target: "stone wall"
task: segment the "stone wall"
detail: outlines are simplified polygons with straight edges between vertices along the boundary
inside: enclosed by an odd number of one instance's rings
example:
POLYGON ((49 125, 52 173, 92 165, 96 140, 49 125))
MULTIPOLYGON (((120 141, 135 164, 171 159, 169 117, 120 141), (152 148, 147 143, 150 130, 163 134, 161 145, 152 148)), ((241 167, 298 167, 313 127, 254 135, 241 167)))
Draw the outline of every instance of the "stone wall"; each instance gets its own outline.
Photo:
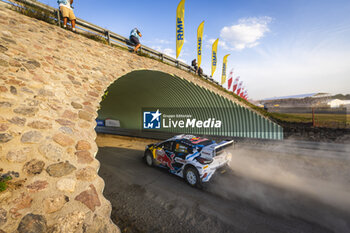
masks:
POLYGON ((94 158, 98 149, 95 141, 96 135, 94 128, 101 97, 110 84, 123 75, 134 70, 143 69, 157 70, 175 74, 216 92, 234 101, 233 97, 192 75, 186 72, 148 58, 138 56, 127 51, 102 44, 52 25, 24 16, 0 6, 0 174, 10 173, 13 178, 8 184, 6 191, 0 192, 0 232, 118 232, 119 230, 110 220, 111 205, 102 195, 104 182, 97 174, 99 162, 94 158))

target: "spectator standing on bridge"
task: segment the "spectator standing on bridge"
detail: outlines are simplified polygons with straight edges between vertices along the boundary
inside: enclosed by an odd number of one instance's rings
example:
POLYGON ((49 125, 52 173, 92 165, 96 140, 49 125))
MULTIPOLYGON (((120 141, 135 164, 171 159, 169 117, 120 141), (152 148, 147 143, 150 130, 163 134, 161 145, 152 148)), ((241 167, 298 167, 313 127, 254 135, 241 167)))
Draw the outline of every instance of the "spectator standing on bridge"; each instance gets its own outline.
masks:
POLYGON ((61 11, 64 23, 63 27, 66 28, 67 28, 68 17, 71 22, 73 32, 75 32, 76 31, 75 26, 76 18, 75 16, 71 5, 73 4, 73 0, 58 0, 57 3, 59 4, 60 10, 61 11))
POLYGON ((197 68, 198 70, 196 59, 194 59, 191 63, 191 64, 194 68, 195 69, 195 73, 197 73, 197 68))
POLYGON ((131 42, 135 45, 134 52, 138 52, 137 51, 141 46, 140 42, 139 40, 141 36, 142 38, 142 35, 138 29, 136 28, 135 28, 131 31, 130 36, 130 38, 129 38, 131 42))
POLYGON ((198 67, 198 75, 201 77, 203 75, 203 71, 201 67, 198 67))

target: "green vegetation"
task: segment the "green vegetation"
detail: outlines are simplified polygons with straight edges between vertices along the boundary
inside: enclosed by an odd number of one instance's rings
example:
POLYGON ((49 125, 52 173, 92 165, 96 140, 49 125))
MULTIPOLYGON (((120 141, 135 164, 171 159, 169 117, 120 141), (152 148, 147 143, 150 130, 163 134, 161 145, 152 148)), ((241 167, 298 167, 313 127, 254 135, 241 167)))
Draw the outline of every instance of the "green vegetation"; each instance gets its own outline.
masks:
POLYGON ((277 113, 269 113, 270 117, 272 117, 280 121, 290 122, 301 123, 308 123, 312 122, 312 115, 310 114, 295 114, 277 113))
POLYGON ((56 19, 55 21, 56 16, 52 13, 51 12, 27 3, 22 2, 24 1, 19 0, 16 0, 12 1, 16 3, 17 4, 12 6, 12 9, 24 15, 44 21, 50 24, 56 24, 56 19))
POLYGON ((0 179, 0 192, 2 192, 6 190, 8 186, 8 181, 12 180, 12 177, 11 176, 3 175, 5 176, 1 176, 0 179))
POLYGON ((120 45, 113 43, 112 42, 110 46, 117 48, 122 50, 129 51, 129 49, 120 45))
POLYGON ((350 100, 350 94, 345 95, 341 94, 338 94, 332 97, 335 99, 346 100, 350 100))
MULTIPOLYGON (((350 115, 344 114, 315 114, 315 126, 318 127, 341 128, 350 128, 350 115)), ((280 122, 293 123, 312 123, 312 114, 310 113, 269 113, 270 116, 280 122)))
POLYGON ((87 32, 88 33, 79 33, 79 34, 84 36, 95 41, 105 44, 108 44, 108 40, 105 37, 98 34, 91 33, 87 32))

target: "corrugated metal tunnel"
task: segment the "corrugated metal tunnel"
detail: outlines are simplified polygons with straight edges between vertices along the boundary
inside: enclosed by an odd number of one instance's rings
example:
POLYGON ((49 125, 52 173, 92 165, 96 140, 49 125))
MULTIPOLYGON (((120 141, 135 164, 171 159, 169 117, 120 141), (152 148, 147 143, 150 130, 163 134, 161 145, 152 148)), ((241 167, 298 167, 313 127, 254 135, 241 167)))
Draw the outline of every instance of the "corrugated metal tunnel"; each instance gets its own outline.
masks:
POLYGON ((120 127, 126 129, 139 130, 143 130, 143 110, 148 109, 165 109, 168 114, 190 114, 202 119, 221 119, 224 123, 221 128, 193 128, 189 127, 179 128, 161 128, 159 131, 221 136, 272 139, 283 139, 283 131, 282 127, 253 111, 215 93, 177 76, 157 71, 141 70, 131 72, 115 81, 108 89, 108 93, 105 99, 101 103, 101 108, 98 113, 98 119, 115 119, 120 121, 120 127))

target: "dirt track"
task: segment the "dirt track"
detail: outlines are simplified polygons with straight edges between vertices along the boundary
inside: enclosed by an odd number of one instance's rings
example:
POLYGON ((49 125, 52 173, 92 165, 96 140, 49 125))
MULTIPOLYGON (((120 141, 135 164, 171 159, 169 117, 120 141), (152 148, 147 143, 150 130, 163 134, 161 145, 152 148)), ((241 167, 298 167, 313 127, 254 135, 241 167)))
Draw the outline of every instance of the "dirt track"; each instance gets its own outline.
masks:
POLYGON ((112 220, 121 228, 122 232, 263 232, 350 232, 350 206, 347 198, 350 181, 349 166, 342 161, 323 159, 308 158, 287 154, 281 156, 275 153, 264 153, 240 149, 235 150, 235 159, 231 171, 215 176, 203 190, 194 189, 188 186, 183 180, 160 169, 147 167, 141 159, 144 147, 150 140, 142 140, 113 136, 101 136, 96 140, 100 147, 97 158, 101 163, 100 176, 106 181, 105 195, 111 202, 113 206, 112 220))
MULTIPOLYGON (((322 179, 315 185, 313 178, 308 173, 318 176, 319 169, 314 168, 315 171, 307 171, 302 177, 308 176, 308 179, 297 180, 289 174, 292 172, 301 173, 306 169, 316 166, 331 174, 333 168, 323 169, 325 161, 319 163, 303 159, 277 159, 270 155, 267 161, 273 160, 285 173, 281 175, 281 170, 272 171, 271 163, 265 164, 252 155, 248 156, 251 160, 241 162, 259 161, 250 170, 259 164, 261 168, 267 168, 271 171, 265 173, 264 177, 259 173, 233 167, 233 170, 213 177, 210 184, 206 185, 204 190, 192 189, 183 180, 160 169, 146 167, 141 158, 144 145, 151 142, 149 140, 133 141, 113 136, 111 137, 99 137, 97 141, 100 147, 97 158, 101 163, 100 176, 106 181, 105 195, 111 202, 113 206, 112 220, 120 227, 123 232, 257 232, 349 232, 350 226, 350 215, 348 207, 346 202, 341 209, 338 205, 342 200, 333 203, 327 195, 337 195, 338 199, 342 197, 343 192, 324 192, 319 195, 319 186, 324 187, 327 191, 328 179, 335 177, 324 174, 322 179), (282 182, 284 178, 297 182, 282 182), (118 146, 124 148, 113 148, 109 146, 118 146), (307 182, 312 181, 310 189, 307 182), (129 149, 134 146, 137 150, 129 149), (299 184, 306 184, 305 187, 299 184), (279 174, 281 179, 277 179, 279 174), (315 188, 316 192, 311 192, 315 188), (245 172, 249 171, 249 175, 245 172)), ((344 176, 348 167, 345 166, 336 177, 344 176)), ((336 167, 339 171, 338 163, 333 161, 332 167, 336 167)), ((349 184, 347 178, 344 179, 345 184, 349 184)), ((241 156, 237 152, 237 158, 241 156)))

